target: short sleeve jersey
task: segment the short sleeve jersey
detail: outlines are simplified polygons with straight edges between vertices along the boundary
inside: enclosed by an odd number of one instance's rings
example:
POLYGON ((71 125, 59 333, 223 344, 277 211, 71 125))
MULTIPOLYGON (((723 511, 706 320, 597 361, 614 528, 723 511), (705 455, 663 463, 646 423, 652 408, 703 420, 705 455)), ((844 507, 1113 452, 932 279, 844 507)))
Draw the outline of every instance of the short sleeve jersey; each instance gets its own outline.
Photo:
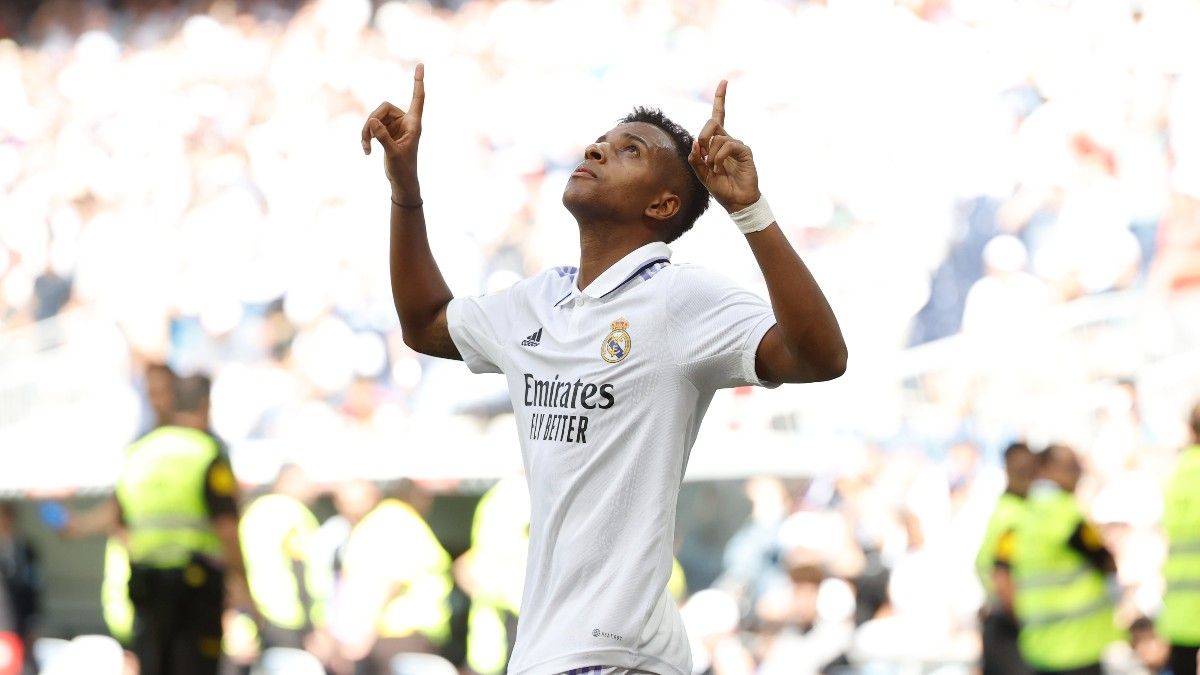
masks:
POLYGON ((667 245, 655 242, 629 253, 581 291, 576 287, 576 268, 558 267, 522 281, 503 292, 451 301, 447 311, 450 334, 471 371, 504 373, 509 386, 528 480, 531 508, 529 553, 518 633, 509 671, 512 675, 541 675, 601 664, 674 675, 690 675, 690 651, 680 617, 666 588, 671 573, 673 534, 679 488, 704 413, 718 388, 761 384, 754 368, 758 343, 776 321, 767 302, 720 276, 698 267, 671 264, 667 245))

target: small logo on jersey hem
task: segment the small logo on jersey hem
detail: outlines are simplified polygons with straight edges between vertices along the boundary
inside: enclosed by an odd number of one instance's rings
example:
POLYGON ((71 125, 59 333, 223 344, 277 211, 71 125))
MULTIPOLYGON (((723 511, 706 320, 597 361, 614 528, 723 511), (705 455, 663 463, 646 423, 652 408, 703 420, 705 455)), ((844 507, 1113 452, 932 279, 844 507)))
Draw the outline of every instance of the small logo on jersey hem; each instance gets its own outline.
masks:
POLYGON ((542 337, 543 328, 539 328, 539 329, 524 339, 521 343, 522 346, 531 347, 535 347, 539 345, 542 337))
POLYGON ((592 637, 601 637, 605 638, 619 641, 623 640, 623 637, 617 634, 606 632, 596 628, 592 632, 592 637))
POLYGON ((622 318, 611 323, 612 330, 604 339, 601 346, 601 356, 606 362, 617 363, 625 359, 631 350, 631 337, 627 330, 629 326, 629 322, 622 318))

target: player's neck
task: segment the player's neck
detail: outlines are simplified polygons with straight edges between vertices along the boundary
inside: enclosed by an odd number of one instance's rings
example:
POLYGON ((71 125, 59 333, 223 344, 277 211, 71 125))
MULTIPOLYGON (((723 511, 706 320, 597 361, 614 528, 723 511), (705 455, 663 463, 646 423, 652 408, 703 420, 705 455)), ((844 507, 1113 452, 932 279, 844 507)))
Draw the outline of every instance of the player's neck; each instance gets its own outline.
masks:
POLYGON ((579 270, 576 280, 577 288, 583 290, 614 264, 633 251, 658 239, 653 232, 640 228, 616 226, 612 225, 586 226, 580 222, 580 261, 579 270))

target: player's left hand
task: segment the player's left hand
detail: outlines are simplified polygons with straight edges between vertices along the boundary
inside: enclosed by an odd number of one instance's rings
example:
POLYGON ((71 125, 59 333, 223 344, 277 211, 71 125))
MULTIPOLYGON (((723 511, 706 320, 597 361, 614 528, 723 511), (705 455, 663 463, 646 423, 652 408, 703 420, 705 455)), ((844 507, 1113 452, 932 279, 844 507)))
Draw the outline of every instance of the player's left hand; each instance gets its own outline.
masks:
POLYGON ((722 80, 716 89, 711 117, 704 126, 694 142, 688 158, 693 170, 719 204, 731 214, 755 204, 761 196, 758 186, 758 177, 750 148, 744 143, 730 136, 724 128, 727 81, 722 80))

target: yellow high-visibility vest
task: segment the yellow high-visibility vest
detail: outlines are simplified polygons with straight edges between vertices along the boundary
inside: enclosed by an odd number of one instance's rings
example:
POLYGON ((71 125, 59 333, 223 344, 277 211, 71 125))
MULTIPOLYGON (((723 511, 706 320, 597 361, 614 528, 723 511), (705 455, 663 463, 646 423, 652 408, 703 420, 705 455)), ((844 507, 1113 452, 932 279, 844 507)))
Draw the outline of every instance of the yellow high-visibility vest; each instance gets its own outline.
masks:
POLYGON ((223 548, 213 529, 204 496, 209 465, 218 457, 219 449, 216 439, 201 431, 184 427, 166 426, 148 433, 128 448, 121 476, 116 487, 116 494, 128 532, 128 552, 131 563, 164 569, 184 568, 198 552, 218 560, 222 557, 223 548))
POLYGON ((977 576, 989 599, 994 599, 995 589, 992 575, 996 560, 997 547, 1002 536, 1015 528, 1026 508, 1026 500, 1018 495, 1006 491, 998 498, 996 506, 989 519, 982 542, 977 554, 975 563, 977 576))
POLYGON ((1166 489, 1163 522, 1164 529, 1168 543, 1168 554, 1164 569, 1166 588, 1163 610, 1159 618, 1158 626, 1163 635, 1174 645, 1189 647, 1200 647, 1200 445, 1190 447, 1180 455, 1177 466, 1166 489))
POLYGON ((418 631, 439 645, 449 637, 449 622, 451 613, 449 598, 452 587, 449 556, 421 516, 406 503, 393 499, 384 499, 352 529, 345 550, 343 573, 351 578, 356 576, 393 579, 402 589, 383 608, 377 626, 379 637, 404 637, 418 631), (388 555, 396 549, 389 542, 404 542, 402 555, 388 555))
POLYGON ((134 616, 134 608, 129 597, 128 586, 131 573, 127 548, 117 537, 109 537, 106 543, 103 575, 101 587, 101 597, 103 616, 112 637, 123 645, 130 646, 132 639, 134 616))
POLYGON ((298 577, 294 562, 303 561, 308 539, 318 528, 317 519, 305 504, 289 496, 277 494, 268 494, 255 499, 243 513, 239 526, 239 536, 243 552, 248 584, 256 606, 263 618, 277 626, 292 630, 300 630, 309 625, 309 617, 302 603, 301 585, 304 581, 303 571, 298 577))
POLYGON ((1114 607, 1108 593, 1105 574, 1097 569, 1079 552, 1069 545, 1070 538, 1083 520, 1083 516, 1073 495, 1063 490, 1031 493, 1026 511, 1016 526, 1012 564, 1012 574, 1016 586, 1015 611, 1020 625, 1019 646, 1024 659, 1037 670, 1068 670, 1100 662, 1103 650, 1117 638, 1113 614, 1114 607))

